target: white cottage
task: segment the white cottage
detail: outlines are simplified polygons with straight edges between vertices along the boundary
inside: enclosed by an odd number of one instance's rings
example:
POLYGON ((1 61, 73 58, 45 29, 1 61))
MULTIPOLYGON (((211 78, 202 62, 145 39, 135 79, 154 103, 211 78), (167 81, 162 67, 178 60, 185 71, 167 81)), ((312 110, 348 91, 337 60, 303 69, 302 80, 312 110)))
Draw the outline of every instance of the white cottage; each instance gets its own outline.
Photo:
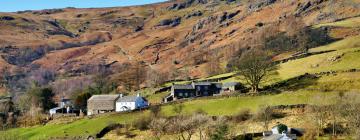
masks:
POLYGON ((120 96, 120 97, 116 102, 116 112, 130 111, 133 110, 144 108, 148 107, 149 105, 148 101, 143 97, 139 96, 139 94, 136 96, 126 96, 124 97, 120 96))

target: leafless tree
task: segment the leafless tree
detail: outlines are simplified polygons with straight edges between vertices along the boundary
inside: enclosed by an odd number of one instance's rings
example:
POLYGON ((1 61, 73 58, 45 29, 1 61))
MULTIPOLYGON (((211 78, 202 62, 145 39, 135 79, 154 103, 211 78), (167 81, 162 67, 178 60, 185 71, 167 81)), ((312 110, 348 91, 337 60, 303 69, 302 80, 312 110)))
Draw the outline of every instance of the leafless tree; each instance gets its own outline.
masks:
POLYGON ((149 127, 158 139, 159 137, 160 139, 160 136, 166 133, 167 129, 166 127, 167 127, 169 123, 167 119, 163 118, 157 118, 155 119, 154 119, 150 122, 149 127))
POLYGON ((182 116, 184 115, 177 116, 171 119, 170 122, 169 129, 171 132, 179 135, 179 139, 186 140, 190 140, 195 133, 198 132, 199 132, 200 136, 200 140, 204 138, 204 134, 202 128, 207 125, 206 124, 209 120, 209 119, 206 115, 202 114, 193 114, 195 115, 187 116, 182 116))
POLYGON ((155 87, 165 82, 166 80, 164 76, 164 74, 157 70, 153 69, 149 69, 147 72, 146 78, 147 82, 147 86, 150 87, 155 87))
POLYGON ((265 52, 258 50, 250 50, 249 52, 245 53, 235 65, 235 69, 239 72, 238 73, 245 81, 251 88, 251 92, 257 93, 259 89, 259 85, 270 75, 274 74, 275 73, 277 69, 276 65, 273 64, 271 59, 265 52))
POLYGON ((117 75, 116 79, 118 80, 117 82, 125 86, 126 90, 129 91, 135 91, 140 89, 140 85, 145 82, 146 78, 146 74, 147 68, 139 62, 137 62, 135 63, 130 65, 127 69, 127 70, 117 75))
POLYGON ((221 73, 223 71, 221 67, 220 59, 217 54, 216 52, 216 54, 211 56, 212 57, 209 57, 208 61, 205 66, 205 69, 208 76, 216 75, 221 73))
POLYGON ((260 108, 257 114, 256 113, 256 118, 259 120, 263 122, 263 127, 265 131, 268 131, 269 129, 269 125, 272 118, 273 113, 273 109, 269 106, 260 106, 260 108))
POLYGON ((309 49, 310 37, 308 31, 307 26, 304 22, 302 18, 300 18, 293 16, 289 16, 285 21, 285 27, 288 35, 291 36, 295 37, 298 43, 299 50, 304 51, 304 53, 307 53, 309 49))

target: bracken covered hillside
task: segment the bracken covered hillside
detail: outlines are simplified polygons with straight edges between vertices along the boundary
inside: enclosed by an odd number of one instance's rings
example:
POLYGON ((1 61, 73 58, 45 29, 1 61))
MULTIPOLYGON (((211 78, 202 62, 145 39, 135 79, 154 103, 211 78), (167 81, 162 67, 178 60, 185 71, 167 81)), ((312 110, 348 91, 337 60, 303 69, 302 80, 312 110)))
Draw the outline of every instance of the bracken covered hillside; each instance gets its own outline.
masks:
MULTIPOLYGON (((35 11, 23 11, 15 13, 0 13, 0 66, 1 74, 8 77, 5 82, 18 82, 32 74, 31 78, 37 77, 36 71, 42 71, 41 75, 55 78, 44 79, 59 85, 68 80, 75 80, 85 81, 89 76, 98 74, 101 70, 109 72, 113 81, 121 81, 123 73, 134 70, 134 65, 138 65, 142 68, 151 69, 171 77, 170 71, 178 71, 174 77, 185 78, 197 78, 208 76, 207 63, 216 60, 224 68, 230 60, 251 47, 256 47, 251 40, 258 37, 259 32, 269 27, 276 28, 275 40, 282 32, 288 32, 294 25, 289 24, 291 19, 299 19, 308 27, 315 24, 332 22, 360 15, 360 0, 354 0, 229 0, 181 0, 142 6, 95 9, 76 9, 72 8, 35 11)), ((319 41, 317 45, 323 45, 337 39, 357 35, 360 31, 342 27, 311 29, 317 38, 324 39, 319 41), (327 36, 329 32, 338 31, 331 36, 327 36)), ((281 54, 285 52, 297 52, 295 41, 292 48, 265 48, 275 55, 281 54)), ((282 55, 274 58, 281 59, 286 56, 282 55)), ((21 86, 13 89, 25 88, 21 86)))

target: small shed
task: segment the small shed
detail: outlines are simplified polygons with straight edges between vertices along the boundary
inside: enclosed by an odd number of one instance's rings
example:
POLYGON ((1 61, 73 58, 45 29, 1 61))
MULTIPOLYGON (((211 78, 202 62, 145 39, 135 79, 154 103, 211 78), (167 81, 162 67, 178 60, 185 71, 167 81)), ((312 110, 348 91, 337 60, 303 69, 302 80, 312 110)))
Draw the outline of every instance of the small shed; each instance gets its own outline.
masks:
POLYGON ((92 115, 104 113, 109 112, 114 112, 116 108, 116 101, 119 99, 120 95, 93 95, 87 102, 87 115, 92 115))

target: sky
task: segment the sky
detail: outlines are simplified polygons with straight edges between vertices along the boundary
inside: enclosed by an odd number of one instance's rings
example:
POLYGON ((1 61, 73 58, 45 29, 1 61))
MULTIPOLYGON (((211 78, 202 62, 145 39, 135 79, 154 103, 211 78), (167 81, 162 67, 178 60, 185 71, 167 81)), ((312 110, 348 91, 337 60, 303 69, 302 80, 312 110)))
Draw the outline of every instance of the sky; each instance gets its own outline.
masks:
POLYGON ((147 4, 166 1, 167 0, 0 0, 0 12, 13 12, 27 10, 39 10, 44 9, 63 8, 67 7, 84 8, 91 8, 110 7, 127 6, 138 5, 147 4))

